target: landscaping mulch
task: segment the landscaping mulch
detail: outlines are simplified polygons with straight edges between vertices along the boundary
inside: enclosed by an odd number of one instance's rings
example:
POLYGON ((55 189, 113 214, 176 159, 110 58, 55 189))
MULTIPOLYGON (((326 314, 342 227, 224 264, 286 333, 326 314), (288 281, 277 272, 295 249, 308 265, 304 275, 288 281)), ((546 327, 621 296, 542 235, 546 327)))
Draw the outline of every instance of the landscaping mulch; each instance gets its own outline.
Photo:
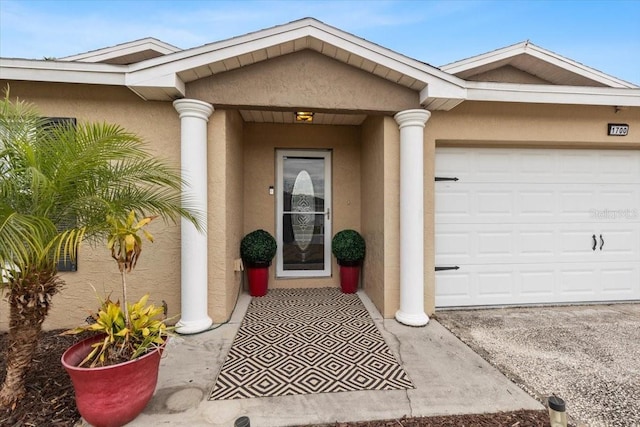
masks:
MULTIPOLYGON (((84 337, 75 336, 58 336, 63 330, 43 332, 33 363, 33 367, 27 375, 26 380, 27 394, 12 411, 0 410, 0 426, 56 426, 73 426, 80 418, 75 405, 73 388, 69 378, 60 361, 62 353, 73 344, 84 337)), ((0 332, 0 385, 4 380, 6 369, 6 356, 5 351, 8 344, 8 335, 0 332)))
MULTIPOLYGON (((27 374, 27 396, 11 411, 0 411, 0 426, 15 427, 50 427, 73 426, 81 419, 75 407, 73 387, 60 362, 61 355, 71 345, 82 338, 77 336, 59 336, 61 330, 43 332, 31 371, 27 374)), ((543 410, 537 411, 523 410, 512 412, 491 414, 446 416, 415 418, 405 418, 390 420, 329 424, 315 427, 460 427, 549 427, 548 413, 543 410)), ((7 333, 0 333, 0 383, 4 380, 6 364, 5 350, 7 345, 7 333)))

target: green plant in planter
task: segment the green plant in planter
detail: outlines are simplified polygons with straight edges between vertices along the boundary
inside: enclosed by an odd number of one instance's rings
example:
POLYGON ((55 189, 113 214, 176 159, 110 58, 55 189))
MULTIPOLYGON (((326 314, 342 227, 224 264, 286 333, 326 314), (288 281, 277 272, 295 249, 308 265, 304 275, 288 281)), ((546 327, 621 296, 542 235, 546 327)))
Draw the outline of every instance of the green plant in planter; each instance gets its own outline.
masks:
POLYGON ((134 269, 142 250, 142 240, 138 233, 142 231, 147 240, 153 243, 153 236, 144 228, 156 217, 145 217, 138 221, 133 210, 125 220, 112 216, 106 217, 110 230, 107 246, 118 265, 121 275, 123 298, 123 303, 106 298, 101 304, 97 314, 92 315, 93 322, 62 333, 65 334, 76 334, 88 331, 105 334, 104 339, 92 345, 93 349, 79 366, 89 363, 89 367, 108 366, 134 359, 164 344, 170 329, 164 322, 165 307, 147 304, 149 294, 145 295, 136 303, 129 305, 127 297, 126 274, 134 269))
POLYGON ((360 265, 365 256, 366 248, 365 242, 362 236, 357 231, 350 229, 339 231, 332 239, 332 252, 337 259, 339 265, 344 266, 353 266, 360 265))
POLYGON ((276 253, 277 247, 276 240, 271 234, 264 230, 258 229, 248 234, 241 240, 240 249, 241 257, 246 264, 250 267, 269 266, 276 253))
POLYGON ((120 302, 114 302, 109 298, 103 301, 97 314, 92 316, 94 323, 71 330, 66 334, 74 334, 87 331, 104 334, 104 340, 93 344, 93 349, 79 365, 81 367, 88 364, 88 367, 107 366, 132 360, 164 344, 165 338, 169 333, 169 329, 163 321, 164 307, 157 307, 152 304, 146 305, 150 295, 146 294, 137 302, 128 306, 127 317, 122 309, 120 302))

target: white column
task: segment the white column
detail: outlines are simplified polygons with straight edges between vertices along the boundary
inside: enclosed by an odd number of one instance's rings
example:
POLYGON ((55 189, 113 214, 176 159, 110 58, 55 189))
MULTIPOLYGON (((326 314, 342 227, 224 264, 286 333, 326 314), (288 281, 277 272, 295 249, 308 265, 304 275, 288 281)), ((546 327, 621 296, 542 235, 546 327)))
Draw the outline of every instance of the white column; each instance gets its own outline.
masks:
MULTIPOLYGON (((186 182, 182 188, 182 193, 192 207, 202 214, 203 228, 207 231, 207 122, 214 108, 206 102, 189 99, 180 99, 173 102, 181 121, 181 165, 182 175, 186 182)), ((181 318, 176 326, 176 332, 183 334, 191 334, 203 331, 212 326, 212 320, 208 315, 207 305, 208 283, 208 244, 206 234, 197 231, 192 222, 182 219, 181 224, 181 318)))
POLYGON ((424 209, 423 138, 425 125, 431 114, 428 110, 414 109, 397 113, 394 117, 399 126, 400 132, 400 284, 400 307, 395 316, 396 320, 406 325, 413 326, 424 326, 430 321, 424 310, 424 209))

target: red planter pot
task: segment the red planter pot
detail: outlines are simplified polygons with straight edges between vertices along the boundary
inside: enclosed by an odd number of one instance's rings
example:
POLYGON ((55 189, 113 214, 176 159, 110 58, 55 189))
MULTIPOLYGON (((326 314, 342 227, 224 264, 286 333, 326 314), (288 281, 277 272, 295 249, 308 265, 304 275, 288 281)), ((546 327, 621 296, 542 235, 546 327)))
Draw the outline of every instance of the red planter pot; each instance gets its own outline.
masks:
POLYGON ((76 366, 90 353, 92 344, 103 339, 101 335, 83 340, 71 347, 62 355, 61 362, 71 378, 75 391, 76 404, 79 412, 86 421, 96 427, 119 427, 135 419, 143 410, 153 395, 157 382, 159 365, 163 348, 161 348, 146 354, 132 361, 106 367, 86 368, 76 366))
POLYGON ((248 267, 247 272, 249 291, 250 295, 254 297, 259 297, 267 295, 268 288, 269 268, 267 265, 266 267, 248 267))
POLYGON ((340 279, 342 292, 351 294, 356 292, 358 287, 359 281, 360 265, 356 266, 340 266, 340 279))

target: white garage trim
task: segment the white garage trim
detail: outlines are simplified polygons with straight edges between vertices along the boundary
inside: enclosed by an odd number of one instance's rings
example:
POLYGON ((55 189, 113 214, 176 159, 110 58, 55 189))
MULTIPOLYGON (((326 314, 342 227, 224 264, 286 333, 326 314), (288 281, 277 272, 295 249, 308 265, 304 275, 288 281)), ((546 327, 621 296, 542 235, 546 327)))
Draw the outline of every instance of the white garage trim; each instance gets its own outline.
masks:
POLYGON ((456 148, 447 147, 436 149, 436 177, 457 177, 459 181, 440 181, 435 183, 436 267, 460 266, 458 270, 437 271, 436 276, 436 307, 514 304, 585 302, 640 299, 640 151, 592 150, 456 148))

